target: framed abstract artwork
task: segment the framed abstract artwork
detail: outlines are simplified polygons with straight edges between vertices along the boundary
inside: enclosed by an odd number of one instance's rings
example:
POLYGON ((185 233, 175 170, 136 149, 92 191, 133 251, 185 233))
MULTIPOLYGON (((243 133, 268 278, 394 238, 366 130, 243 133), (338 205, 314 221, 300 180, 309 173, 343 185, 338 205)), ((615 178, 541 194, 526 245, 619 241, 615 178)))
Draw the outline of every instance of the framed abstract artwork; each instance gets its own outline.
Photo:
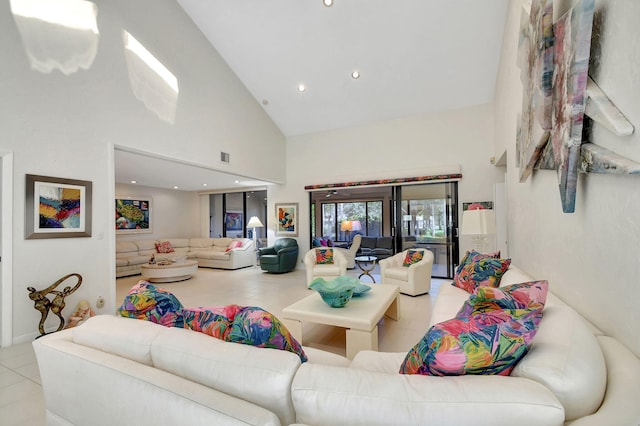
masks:
POLYGON ((276 223, 277 221, 276 230, 276 236, 283 236, 298 237, 298 203, 275 203, 276 223))
POLYGON ((243 231, 243 216, 242 212, 231 211, 227 211, 225 217, 225 227, 226 231, 243 231))
POLYGON ((88 181, 34 175, 26 174, 25 239, 91 237, 91 227, 92 183, 88 181))
POLYGON ((152 199, 149 197, 116 197, 115 202, 115 226, 117 234, 152 233, 152 199))

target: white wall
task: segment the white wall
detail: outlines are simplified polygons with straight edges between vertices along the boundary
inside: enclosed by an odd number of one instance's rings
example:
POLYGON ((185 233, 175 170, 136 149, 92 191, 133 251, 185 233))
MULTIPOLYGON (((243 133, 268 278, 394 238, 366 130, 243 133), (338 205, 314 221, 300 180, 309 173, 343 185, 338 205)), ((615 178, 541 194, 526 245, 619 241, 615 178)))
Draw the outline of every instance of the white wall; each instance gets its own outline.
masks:
POLYGON ((150 197, 152 204, 152 232, 146 233, 116 234, 116 240, 156 239, 177 237, 178 238, 207 237, 208 235, 200 235, 200 198, 197 192, 192 192, 155 188, 125 184, 115 184, 116 196, 124 198, 129 197, 150 197))
MULTIPOLYGON (((537 277, 549 280, 552 290, 608 334, 615 336, 627 345, 636 355, 640 355, 640 311, 636 304, 640 298, 638 248, 640 244, 640 228, 637 214, 640 209, 640 176, 591 174, 579 176, 575 214, 562 214, 556 174, 552 171, 535 171, 526 183, 518 183, 518 170, 515 166, 515 133, 522 92, 516 60, 521 0, 510 2, 496 96, 496 155, 507 152, 510 253, 515 263, 537 277)), ((640 14, 640 3, 636 0, 597 0, 594 37, 597 47, 592 51, 590 73, 596 82, 636 127, 636 132, 628 137, 617 137, 595 124, 593 142, 640 162, 640 104, 638 100, 640 81, 637 71, 640 67, 640 51, 637 46, 640 35, 637 19, 640 14)), ((566 4, 560 4, 558 8, 566 8, 566 4)))
MULTIPOLYGON (((26 36, 20 32, 7 1, 0 2, 0 130, 0 151, 14 152, 14 206, 12 334, 14 342, 27 341, 36 335, 40 316, 29 299, 26 287, 44 288, 66 274, 77 271, 85 278, 82 287, 67 299, 67 316, 79 300, 85 298, 94 302, 100 294, 108 301, 101 313, 114 312, 115 276, 113 211, 114 207, 113 152, 114 145, 176 158, 180 160, 268 181, 283 181, 285 174, 284 137, 255 100, 173 0, 96 0, 99 34, 96 55, 89 68, 65 75, 57 70, 47 73, 31 69, 23 40, 43 38, 45 42, 52 41, 43 31, 44 26, 32 21, 26 36), (25 177, 26 173, 92 181, 93 185, 92 238, 24 240, 25 177), (178 78, 179 89, 173 122, 163 120, 134 95, 123 47, 123 32, 125 28, 178 78), (231 153, 231 165, 220 165, 219 151, 231 153)), ((59 61, 63 51, 42 49, 40 54, 50 61, 59 61)), ((68 36, 74 32, 67 31, 66 46, 77 45, 68 36)), ((57 326, 57 321, 47 321, 48 328, 57 326)))
POLYGON ((300 136, 288 138, 287 185, 269 186, 269 237, 272 242, 275 225, 274 202, 300 202, 299 227, 302 232, 298 239, 303 254, 309 246, 309 207, 308 194, 304 189, 305 185, 375 179, 419 176, 442 173, 462 173, 463 177, 459 185, 459 202, 493 200, 493 183, 504 180, 502 172, 490 163, 494 136, 493 107, 489 104, 466 109, 388 121, 366 126, 300 136))

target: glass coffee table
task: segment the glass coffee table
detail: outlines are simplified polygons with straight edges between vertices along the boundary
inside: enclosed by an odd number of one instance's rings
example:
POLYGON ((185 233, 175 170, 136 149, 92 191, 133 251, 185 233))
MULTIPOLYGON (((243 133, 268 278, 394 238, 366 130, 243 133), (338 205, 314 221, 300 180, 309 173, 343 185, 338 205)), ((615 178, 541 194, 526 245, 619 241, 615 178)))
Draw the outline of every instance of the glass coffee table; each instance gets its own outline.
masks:
POLYGON ((363 276, 369 276, 374 284, 376 282, 374 278, 370 273, 375 267, 378 258, 375 256, 358 256, 354 258, 357 265, 362 272, 357 279, 359 279, 363 276))

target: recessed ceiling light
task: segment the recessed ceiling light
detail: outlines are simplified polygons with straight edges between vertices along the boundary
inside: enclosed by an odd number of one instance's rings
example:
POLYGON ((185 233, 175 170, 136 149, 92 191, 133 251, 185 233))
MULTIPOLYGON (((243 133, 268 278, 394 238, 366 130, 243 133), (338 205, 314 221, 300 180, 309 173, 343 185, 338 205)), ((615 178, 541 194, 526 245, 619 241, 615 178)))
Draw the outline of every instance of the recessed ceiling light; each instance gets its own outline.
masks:
POLYGON ((360 77, 360 73, 356 70, 357 71, 353 71, 351 75, 353 79, 358 79, 360 77))
POLYGON ((298 85, 298 91, 301 92, 305 92, 306 90, 306 86, 302 83, 298 85))
POLYGON ((327 7, 329 7, 333 5, 333 0, 323 0, 323 4, 327 7))
POLYGON ((203 187, 207 187, 209 185, 207 183, 203 183, 202 185, 203 187))
POLYGON ((130 182, 131 184, 135 184, 138 182, 135 180, 131 180, 130 182))
POLYGON ((177 186, 173 186, 173 189, 179 189, 179 187, 177 186))
POLYGON ((235 180, 235 181, 233 182, 237 184, 241 182, 239 180, 235 180))

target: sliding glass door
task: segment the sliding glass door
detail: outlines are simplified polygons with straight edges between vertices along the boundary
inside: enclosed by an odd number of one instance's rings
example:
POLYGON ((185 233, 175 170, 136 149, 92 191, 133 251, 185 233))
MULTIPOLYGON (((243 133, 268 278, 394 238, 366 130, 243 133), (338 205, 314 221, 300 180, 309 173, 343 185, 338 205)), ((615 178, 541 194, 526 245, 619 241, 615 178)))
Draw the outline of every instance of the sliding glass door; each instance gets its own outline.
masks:
POLYGON ((448 182, 414 185, 397 186, 394 192, 395 210, 396 246, 398 251, 416 247, 422 247, 430 250, 434 256, 434 262, 432 276, 440 278, 453 278, 455 264, 458 258, 458 239, 455 231, 457 227, 457 182, 448 182))

